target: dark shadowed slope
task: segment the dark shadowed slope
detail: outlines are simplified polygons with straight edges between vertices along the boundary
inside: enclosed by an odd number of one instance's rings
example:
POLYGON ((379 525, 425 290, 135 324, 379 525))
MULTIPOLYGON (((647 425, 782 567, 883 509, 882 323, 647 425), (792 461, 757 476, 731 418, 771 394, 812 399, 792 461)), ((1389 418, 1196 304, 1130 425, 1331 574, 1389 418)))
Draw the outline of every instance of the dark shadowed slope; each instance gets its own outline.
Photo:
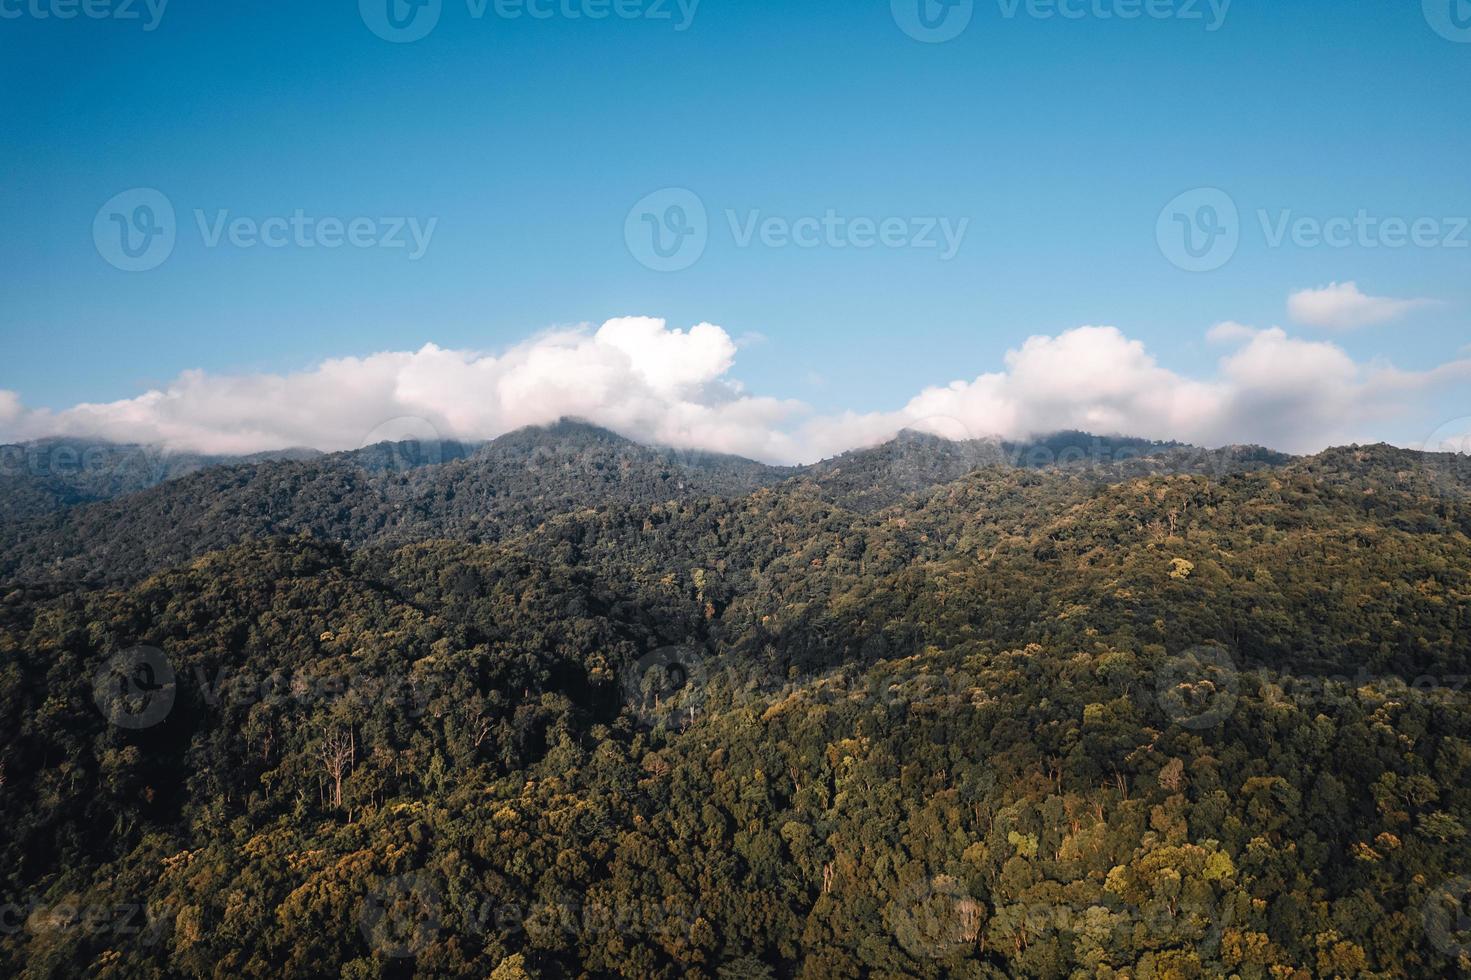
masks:
POLYGON ((147 446, 60 438, 0 446, 0 523, 38 517, 80 505, 125 496, 212 467, 289 460, 307 460, 323 455, 315 450, 297 448, 238 457, 164 451, 147 446))

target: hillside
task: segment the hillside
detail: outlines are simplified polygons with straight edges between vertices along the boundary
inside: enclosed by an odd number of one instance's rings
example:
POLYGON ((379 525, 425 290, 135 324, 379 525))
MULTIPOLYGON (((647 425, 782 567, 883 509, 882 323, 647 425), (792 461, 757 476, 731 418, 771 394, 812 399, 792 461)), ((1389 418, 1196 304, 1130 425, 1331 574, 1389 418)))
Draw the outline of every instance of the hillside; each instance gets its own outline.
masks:
POLYGON ((521 430, 474 448, 453 443, 377 445, 353 452, 255 463, 218 463, 85 505, 46 507, 28 520, 0 521, 0 576, 22 581, 130 581, 201 554, 249 540, 304 532, 354 545, 448 538, 472 542, 494 541, 534 529, 544 521, 581 510, 712 497, 731 499, 792 480, 813 485, 826 501, 866 514, 926 493, 983 467, 1060 470, 1105 484, 1148 474, 1197 472, 1216 476, 1290 462, 1292 458, 1256 449, 1201 450, 1188 447, 1067 432, 1034 443, 955 442, 908 431, 892 442, 806 467, 772 467, 738 457, 646 447, 586 423, 566 422, 521 430))
POLYGON ((214 466, 243 465, 286 460, 307 460, 322 454, 310 449, 291 449, 236 457, 204 454, 164 452, 148 446, 55 438, 0 446, 0 524, 34 518, 84 504, 126 496, 214 466))
POLYGON ((737 459, 673 457, 581 425, 513 435, 444 465, 377 472, 336 458, 208 470, 123 499, 80 508, 52 527, 97 562, 125 545, 169 566, 108 585, 11 584, 0 601, 1 888, 29 905, 24 927, 0 935, 0 964, 23 976, 221 974, 253 976, 1080 977, 1459 976, 1471 963, 1451 902, 1471 857, 1471 508, 1437 462, 1382 446, 1337 450, 1301 461, 1228 450, 1221 472, 1113 459, 1030 468, 1006 457, 952 479, 948 447, 915 437, 808 472, 774 473, 737 459), (863 491, 889 461, 920 456, 921 486, 886 503, 863 491), (67 925, 67 910, 125 907, 139 931, 67 925), (263 513, 280 534, 235 544, 263 513))
POLYGON ((352 544, 450 537, 471 541, 491 540, 534 527, 553 515, 613 502, 644 503, 708 495, 735 495, 781 481, 787 471, 732 457, 646 448, 594 426, 568 421, 554 426, 517 432, 481 446, 390 444, 303 460, 209 467, 134 494, 0 526, 0 575, 25 580, 131 580, 192 557, 248 540, 304 532, 352 544))

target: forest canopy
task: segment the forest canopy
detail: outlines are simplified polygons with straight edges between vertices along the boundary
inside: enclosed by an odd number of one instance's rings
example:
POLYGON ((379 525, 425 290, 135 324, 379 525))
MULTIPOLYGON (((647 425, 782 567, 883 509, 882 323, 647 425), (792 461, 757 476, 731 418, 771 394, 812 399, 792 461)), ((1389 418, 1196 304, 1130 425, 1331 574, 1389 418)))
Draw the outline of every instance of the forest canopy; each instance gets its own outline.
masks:
POLYGON ((406 466, 347 455, 211 465, 119 494, 59 502, 0 523, 6 546, 0 604, 0 967, 11 976, 943 977, 1451 977, 1471 972, 1471 683, 1471 486, 1455 461, 1381 447, 1351 447, 1300 460, 1249 447, 1204 454, 1181 446, 1062 437, 1022 447, 961 445, 914 437, 799 471, 641 447, 571 422, 406 466))

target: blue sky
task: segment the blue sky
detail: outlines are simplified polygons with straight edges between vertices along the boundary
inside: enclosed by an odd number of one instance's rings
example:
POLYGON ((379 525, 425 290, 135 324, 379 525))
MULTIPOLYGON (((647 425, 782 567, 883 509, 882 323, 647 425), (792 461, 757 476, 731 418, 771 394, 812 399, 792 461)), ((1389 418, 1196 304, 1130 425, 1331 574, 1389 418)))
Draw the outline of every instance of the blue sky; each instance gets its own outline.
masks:
MULTIPOLYGON (((1335 345, 1356 362, 1424 372, 1457 360, 1471 339, 1471 247, 1445 247, 1471 206, 1471 128, 1465 124, 1471 45, 1415 3, 1231 2, 1222 22, 1206 0, 1158 1, 1168 17, 1105 18, 1130 0, 1079 0, 1080 19, 1042 18, 1005 0, 977 0, 966 30, 943 44, 908 37, 888 1, 700 2, 689 19, 674 0, 623 0, 639 17, 569 18, 595 0, 557 0, 546 19, 475 14, 465 0, 444 0, 436 27, 420 41, 392 44, 371 32, 357 3, 168 3, 153 29, 143 0, 136 19, 42 16, 67 0, 0 0, 0 126, 6 134, 0 246, 0 384, 31 410, 134 397, 193 368, 213 373, 302 371, 329 357, 422 347, 501 351, 545 328, 645 314, 682 328, 708 320, 743 342, 727 377, 762 395, 801 400, 819 413, 897 410, 924 387, 1001 370, 1007 350, 1087 324, 1111 324, 1180 376, 1212 378, 1224 353, 1205 332, 1224 319, 1335 345), (370 218, 381 235, 400 217, 435 226, 421 258, 405 248, 210 247, 195 216, 370 218), (956 255, 918 247, 741 246, 731 221, 823 217, 901 221, 911 239, 929 221, 967 224, 956 255), (165 262, 146 272, 123 272, 100 256, 92 231, 103 202, 137 187, 158 190, 177 212, 177 242, 165 262), (1222 268, 1187 273, 1161 253, 1156 219, 1179 193, 1219 187, 1240 210, 1240 245, 1222 268), (671 273, 645 268, 624 241, 634 203, 664 187, 690 190, 708 212, 708 245, 696 263, 671 273), (1257 211, 1321 220, 1358 215, 1438 222, 1439 247, 1272 244, 1257 211), (1355 329, 1289 322, 1288 295, 1351 280, 1369 297, 1435 301, 1355 329)), ((1466 384, 1439 385, 1411 409, 1363 424, 1364 436, 1409 441, 1431 421, 1471 413, 1466 384)))

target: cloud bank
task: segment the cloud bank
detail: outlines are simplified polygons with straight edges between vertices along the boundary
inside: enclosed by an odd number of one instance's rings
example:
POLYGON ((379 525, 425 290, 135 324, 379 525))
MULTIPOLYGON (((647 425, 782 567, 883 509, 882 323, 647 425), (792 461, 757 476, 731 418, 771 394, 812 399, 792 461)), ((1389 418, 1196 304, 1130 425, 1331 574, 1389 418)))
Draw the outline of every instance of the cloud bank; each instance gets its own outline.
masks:
POLYGON ((1330 329, 1348 330, 1391 322, 1417 309, 1432 305, 1434 301, 1425 299, 1397 299, 1370 296, 1363 293, 1353 281, 1334 283, 1320 289, 1303 290, 1290 295, 1288 303, 1289 314, 1296 323, 1330 329))
POLYGON ((1214 377, 1191 379, 1161 366, 1142 344, 1112 326, 1084 326, 1053 336, 1034 336, 1006 355, 1002 370, 925 389, 896 411, 818 415, 800 401, 754 395, 730 376, 739 346, 722 327, 704 323, 680 330, 657 318, 625 317, 590 327, 541 334, 498 354, 425 346, 417 351, 331 359, 308 371, 290 374, 221 375, 189 370, 161 389, 106 404, 81 404, 59 412, 26 409, 14 392, 0 391, 0 431, 11 441, 57 435, 157 444, 172 449, 231 454, 303 446, 335 451, 432 432, 444 438, 479 440, 567 416, 580 417, 646 443, 733 453, 770 462, 803 463, 882 441, 909 426, 949 436, 1020 438, 1066 429, 1187 441, 1204 445, 1250 442, 1305 453, 1361 438, 1365 428, 1413 408, 1436 387, 1471 383, 1471 359, 1453 361, 1429 372, 1405 372, 1380 364, 1360 364, 1333 343, 1295 339, 1279 328, 1259 330, 1231 322, 1211 330, 1210 339, 1226 347, 1214 377))

